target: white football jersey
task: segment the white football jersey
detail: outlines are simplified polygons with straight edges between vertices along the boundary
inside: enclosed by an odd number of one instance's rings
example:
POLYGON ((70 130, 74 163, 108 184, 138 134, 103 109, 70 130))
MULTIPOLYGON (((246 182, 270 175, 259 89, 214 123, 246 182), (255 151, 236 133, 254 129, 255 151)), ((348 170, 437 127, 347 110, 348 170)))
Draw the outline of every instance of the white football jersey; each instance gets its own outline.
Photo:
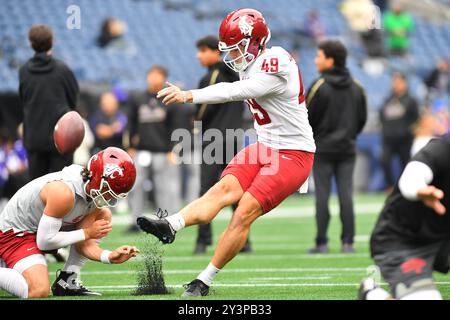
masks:
POLYGON ((284 86, 275 92, 253 99, 249 99, 245 101, 253 115, 254 119, 254 124, 258 137, 258 141, 270 147, 277 149, 288 149, 301 150, 311 152, 315 152, 315 143, 313 137, 313 132, 308 119, 308 113, 305 101, 305 96, 303 83, 298 65, 290 54, 283 47, 274 46, 265 50, 246 70, 240 73, 241 80, 251 79, 261 73, 274 75, 283 79, 284 86))
POLYGON ((65 231, 73 229, 74 225, 95 208, 93 202, 87 200, 83 187, 84 183, 81 176, 82 166, 74 165, 67 166, 61 171, 48 174, 31 181, 21 188, 16 193, 9 201, 0 214, 0 231, 5 232, 12 229, 15 233, 24 232, 32 233, 37 232, 39 223, 44 211, 44 204, 40 197, 40 192, 47 183, 53 181, 61 181, 67 184, 73 192, 75 197, 75 201, 74 206, 69 213, 64 216, 61 230, 65 231))
POLYGON ((205 103, 212 104, 233 101, 246 101, 255 119, 254 124, 258 137, 258 141, 274 149, 288 149, 315 152, 315 146, 312 129, 309 123, 305 101, 303 85, 299 69, 295 61, 287 51, 280 47, 267 48, 245 71, 240 73, 240 80, 232 83, 221 82, 201 89, 191 90, 193 103, 205 103))

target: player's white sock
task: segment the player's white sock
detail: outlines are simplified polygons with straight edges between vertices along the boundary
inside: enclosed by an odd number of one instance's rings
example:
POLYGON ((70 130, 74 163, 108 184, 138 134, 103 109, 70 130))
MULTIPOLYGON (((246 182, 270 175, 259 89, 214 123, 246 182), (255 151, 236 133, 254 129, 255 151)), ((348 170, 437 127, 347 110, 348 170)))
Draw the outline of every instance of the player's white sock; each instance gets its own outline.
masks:
POLYGON ((180 213, 176 213, 172 215, 167 217, 166 219, 174 230, 177 231, 178 231, 184 228, 185 226, 185 221, 183 217, 182 217, 180 213))
POLYGON ((211 286, 212 283, 215 277, 218 273, 221 270, 217 268, 211 263, 209 263, 209 264, 206 269, 205 269, 198 275, 197 279, 198 279, 205 283, 206 285, 211 286))
POLYGON ((87 260, 83 255, 79 254, 75 247, 75 245, 71 245, 69 256, 64 266, 63 271, 77 273, 75 274, 80 275, 81 269, 83 267, 87 260))
POLYGON ((382 288, 378 287, 374 289, 369 291, 366 296, 366 300, 385 300, 389 298, 390 298, 390 293, 385 290, 382 288))
POLYGON ((4 268, 0 268, 0 288, 20 298, 28 298, 28 285, 24 277, 19 272, 14 269, 4 268))

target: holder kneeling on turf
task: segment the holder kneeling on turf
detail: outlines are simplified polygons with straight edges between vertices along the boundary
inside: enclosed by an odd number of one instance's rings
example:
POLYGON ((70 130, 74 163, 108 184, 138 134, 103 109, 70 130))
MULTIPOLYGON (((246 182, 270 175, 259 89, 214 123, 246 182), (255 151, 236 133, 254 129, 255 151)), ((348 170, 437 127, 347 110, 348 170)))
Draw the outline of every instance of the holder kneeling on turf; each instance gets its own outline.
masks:
POLYGON ((48 296, 50 287, 47 266, 44 253, 71 245, 69 258, 52 286, 53 295, 60 296, 100 295, 85 288, 78 279, 82 267, 87 259, 108 264, 117 264, 122 263, 137 255, 139 251, 136 247, 125 245, 111 251, 99 248, 99 241, 112 230, 110 207, 115 206, 120 198, 125 198, 132 188, 136 178, 136 169, 130 156, 121 149, 110 147, 92 156, 86 167, 71 165, 58 172, 47 174, 30 182, 18 191, 8 203, 0 214, 0 257, 6 264, 6 268, 0 268, 0 288, 20 298, 42 298, 48 296))

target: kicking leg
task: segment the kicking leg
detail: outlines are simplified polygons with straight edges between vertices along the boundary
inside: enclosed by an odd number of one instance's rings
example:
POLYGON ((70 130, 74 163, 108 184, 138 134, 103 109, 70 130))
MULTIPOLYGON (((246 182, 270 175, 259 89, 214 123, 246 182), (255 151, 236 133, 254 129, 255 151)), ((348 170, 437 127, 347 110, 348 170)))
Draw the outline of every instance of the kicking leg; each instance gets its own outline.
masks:
POLYGON ((246 192, 242 197, 229 225, 220 237, 213 257, 210 263, 204 271, 200 273, 196 279, 187 285, 186 290, 183 296, 203 296, 208 294, 209 288, 218 272, 231 260, 235 257, 244 246, 246 242, 251 225, 263 212, 260 204, 250 193, 246 192))
POLYGON ((179 212, 164 219, 156 220, 143 217, 138 218, 138 224, 143 231, 153 234, 157 237, 164 243, 169 243, 173 242, 176 232, 187 226, 198 224, 202 224, 211 222, 221 209, 227 206, 238 202, 244 192, 237 178, 232 175, 226 175, 200 198, 187 205, 179 212))
POLYGON ((244 193, 238 179, 232 175, 226 175, 200 198, 192 202, 185 207, 178 213, 183 219, 186 227, 191 225, 207 223, 211 222, 220 211, 224 207, 237 203, 244 193))

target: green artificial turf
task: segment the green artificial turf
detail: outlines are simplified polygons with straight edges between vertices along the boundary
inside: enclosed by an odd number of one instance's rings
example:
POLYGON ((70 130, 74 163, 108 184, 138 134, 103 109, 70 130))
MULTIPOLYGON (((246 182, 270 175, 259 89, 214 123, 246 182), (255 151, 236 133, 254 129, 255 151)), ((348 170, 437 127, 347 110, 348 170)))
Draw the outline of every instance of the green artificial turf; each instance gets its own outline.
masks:
MULTIPOLYGON (((334 215, 331 221, 329 233, 331 253, 324 255, 309 255, 305 252, 313 243, 315 228, 312 197, 292 196, 283 203, 276 213, 261 218, 252 226, 251 235, 254 252, 249 254, 241 254, 225 267, 217 277, 210 295, 204 299, 355 299, 359 282, 366 274, 366 268, 372 264, 368 251, 368 240, 385 195, 357 195, 355 199, 357 215, 356 220, 356 254, 340 254, 340 225, 338 216, 334 215), (280 216, 275 215, 280 211, 280 216)), ((82 272, 83 283, 91 289, 102 293, 102 297, 86 299, 179 299, 183 290, 182 285, 191 281, 208 264, 213 252, 212 246, 204 256, 193 256, 193 249, 197 230, 195 226, 179 232, 173 244, 164 246, 163 269, 166 284, 172 293, 164 295, 133 296, 136 288, 139 261, 131 261, 121 265, 108 265, 92 262, 87 263, 82 272)), ((121 224, 115 226, 111 234, 102 241, 102 247, 112 249, 123 244, 142 246, 146 242, 142 233, 133 234, 125 233, 127 225, 121 224)), ((446 276, 436 274, 435 278, 444 298, 450 299, 450 284, 446 276)), ((213 223, 215 241, 227 224, 227 213, 223 213, 224 217, 213 223)), ((55 271, 63 265, 52 262, 49 266, 51 282, 55 277, 55 271)), ((8 294, 0 291, 0 298, 9 298, 8 294)), ((336 213, 336 199, 332 198, 333 210, 336 213)))

